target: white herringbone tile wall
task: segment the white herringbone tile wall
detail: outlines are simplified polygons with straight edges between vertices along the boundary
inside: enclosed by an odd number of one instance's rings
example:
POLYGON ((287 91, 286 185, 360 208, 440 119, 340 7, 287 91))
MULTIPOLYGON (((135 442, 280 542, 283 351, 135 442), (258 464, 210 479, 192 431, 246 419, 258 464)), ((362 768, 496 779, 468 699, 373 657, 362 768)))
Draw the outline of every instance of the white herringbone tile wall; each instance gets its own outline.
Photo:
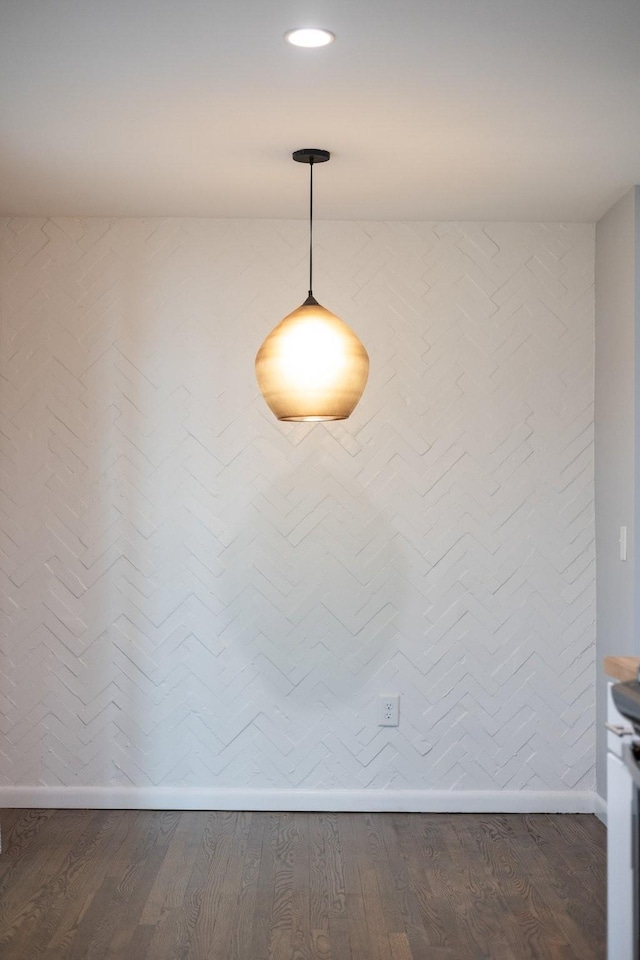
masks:
POLYGON ((306 296, 306 223, 261 221, 28 219, 1 221, 1 541, 0 784, 442 789, 590 790, 594 781, 593 323, 594 229, 589 225, 362 223, 318 223, 316 296, 353 326, 370 351, 371 377, 365 396, 349 422, 322 425, 277 424, 257 392, 252 359, 267 331, 306 296), (378 728, 375 698, 383 691, 402 694, 400 728, 378 728))

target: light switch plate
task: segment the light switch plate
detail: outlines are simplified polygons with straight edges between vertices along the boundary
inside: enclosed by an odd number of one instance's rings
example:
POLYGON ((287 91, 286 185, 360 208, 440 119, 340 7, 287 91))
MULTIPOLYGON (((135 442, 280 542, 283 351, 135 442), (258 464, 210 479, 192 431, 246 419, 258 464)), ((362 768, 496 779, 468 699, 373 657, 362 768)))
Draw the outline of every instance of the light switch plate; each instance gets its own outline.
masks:
POLYGON ((620 549, 620 561, 627 561, 627 526, 621 526, 620 529, 619 543, 620 549))

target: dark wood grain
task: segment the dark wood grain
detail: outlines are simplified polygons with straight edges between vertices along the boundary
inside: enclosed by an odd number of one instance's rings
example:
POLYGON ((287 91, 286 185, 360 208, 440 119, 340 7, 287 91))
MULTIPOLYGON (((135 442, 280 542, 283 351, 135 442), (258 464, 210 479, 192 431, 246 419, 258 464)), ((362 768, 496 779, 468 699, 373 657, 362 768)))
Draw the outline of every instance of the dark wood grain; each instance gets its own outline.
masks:
POLYGON ((8 960, 300 960, 605 960, 605 828, 589 815, 473 815, 104 811, 48 811, 3 811, 4 854, 0 858, 0 956, 8 960))
POLYGON ((338 814, 327 813, 321 815, 323 829, 325 852, 325 881, 329 905, 330 924, 332 920, 341 920, 346 918, 346 895, 344 873, 344 860, 338 825, 338 814))
POLYGON ((251 955, 251 947, 256 915, 258 892, 258 883, 262 858, 264 830, 264 817, 251 815, 248 837, 241 869, 236 903, 229 905, 234 917, 229 949, 226 960, 242 960, 251 955))

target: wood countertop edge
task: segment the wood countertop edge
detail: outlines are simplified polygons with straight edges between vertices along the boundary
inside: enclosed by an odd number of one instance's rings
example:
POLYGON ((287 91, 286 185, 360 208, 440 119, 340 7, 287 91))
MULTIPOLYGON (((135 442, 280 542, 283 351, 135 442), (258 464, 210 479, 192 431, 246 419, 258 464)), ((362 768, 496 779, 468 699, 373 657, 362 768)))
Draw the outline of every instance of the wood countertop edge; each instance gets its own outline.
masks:
POLYGON ((604 658, 604 672, 608 676, 623 682, 636 680, 638 676, 638 670, 640 666, 640 657, 620 656, 609 656, 604 658))

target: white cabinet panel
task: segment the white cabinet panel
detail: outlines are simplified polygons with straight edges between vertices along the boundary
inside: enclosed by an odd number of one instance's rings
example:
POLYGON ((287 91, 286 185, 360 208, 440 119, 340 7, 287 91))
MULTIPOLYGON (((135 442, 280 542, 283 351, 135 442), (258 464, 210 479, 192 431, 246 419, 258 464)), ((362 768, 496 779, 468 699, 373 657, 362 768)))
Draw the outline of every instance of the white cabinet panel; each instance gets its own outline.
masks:
POLYGON ((632 783, 630 775, 621 759, 609 752, 607 758, 607 782, 608 798, 607 821, 608 889, 608 960, 636 960, 633 951, 633 882, 631 858, 632 846, 632 783))

